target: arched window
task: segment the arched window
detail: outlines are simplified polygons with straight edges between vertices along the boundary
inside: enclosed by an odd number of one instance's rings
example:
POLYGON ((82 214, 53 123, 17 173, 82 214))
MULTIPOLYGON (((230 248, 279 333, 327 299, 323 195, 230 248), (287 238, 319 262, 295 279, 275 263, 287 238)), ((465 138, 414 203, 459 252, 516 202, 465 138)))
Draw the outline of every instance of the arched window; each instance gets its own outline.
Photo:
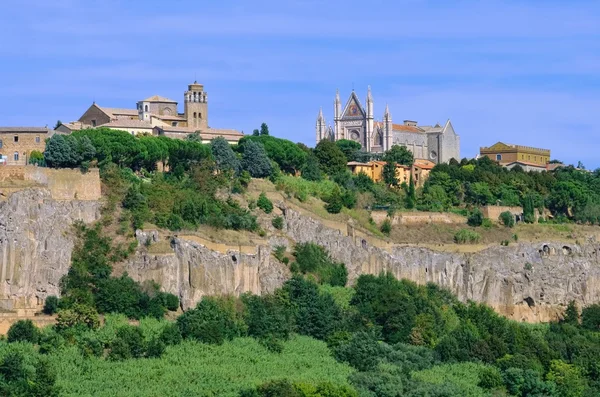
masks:
POLYGON ((14 153, 13 157, 14 161, 18 161, 19 160, 19 156, 18 152, 14 152, 14 153))
POLYGON ((374 144, 378 146, 383 146, 383 134, 379 131, 378 131, 375 136, 375 139, 374 144))
POLYGON ((145 105, 145 112, 148 112, 148 105, 145 105))
POLYGON ((198 118, 201 119, 202 119, 202 115, 200 111, 198 114, 198 118))
POLYGON ((197 118, 197 114, 195 111, 193 114, 193 118, 196 119, 197 118))

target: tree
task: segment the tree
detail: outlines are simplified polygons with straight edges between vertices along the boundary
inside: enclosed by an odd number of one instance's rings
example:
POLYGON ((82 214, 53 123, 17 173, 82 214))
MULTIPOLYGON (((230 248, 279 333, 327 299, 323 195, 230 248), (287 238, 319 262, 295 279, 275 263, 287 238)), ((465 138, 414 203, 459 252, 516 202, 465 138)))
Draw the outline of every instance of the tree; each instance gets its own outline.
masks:
POLYGON ((383 157, 383 161, 390 162, 394 162, 402 165, 411 166, 414 161, 414 157, 412 153, 404 146, 397 145, 393 145, 389 150, 385 152, 383 157))
POLYGON ((510 228, 514 227, 515 223, 515 218, 513 214, 509 211, 505 211, 500 214, 499 218, 505 226, 510 228))
POLYGON ((535 212, 533 195, 532 194, 528 194, 524 197, 523 204, 523 211, 524 221, 527 223, 534 223, 535 221, 535 217, 534 210, 535 212))
POLYGON ((260 135, 263 136, 268 136, 269 134, 269 129, 266 123, 263 122, 260 127, 260 135))
POLYGON ((39 336, 39 332, 31 320, 20 320, 11 325, 8 331, 7 335, 7 339, 9 343, 14 342, 29 342, 34 344, 38 342, 39 336))
POLYGON ((226 299, 222 299, 209 297, 204 297, 195 308, 187 311, 177 319, 177 324, 184 339, 194 339, 205 343, 214 344, 221 344, 226 340, 230 340, 241 334, 242 330, 238 321, 233 307, 226 299))
POLYGON ((322 178, 322 173, 319 167, 318 159, 311 153, 308 157, 306 162, 302 170, 301 174, 302 178, 311 181, 320 181, 322 178))
POLYGON ((581 315, 581 324, 583 328, 590 330, 596 331, 600 331, 600 304, 593 304, 583 308, 581 315))
POLYGON ((258 136, 260 135, 260 131, 258 129, 254 129, 252 135, 253 136, 258 136))
POLYGON ((251 176, 255 178, 262 178, 270 176, 272 172, 272 166, 268 157, 262 144, 249 140, 244 143, 244 151, 242 159, 242 168, 250 173, 251 176))
POLYGON ((468 185, 465 200, 472 204, 484 206, 485 205, 494 203, 494 197, 490 190, 489 185, 485 182, 476 182, 468 185))
POLYGON ((47 140, 44 155, 45 160, 48 166, 56 168, 67 167, 74 167, 78 166, 81 160, 77 150, 78 142, 74 136, 64 136, 59 134, 55 134, 51 138, 47 140))
POLYGON ((59 307, 59 299, 55 296, 49 296, 45 299, 43 311, 46 314, 51 315, 57 312, 59 307))
POLYGON ((582 397, 587 386, 586 381, 580 369, 574 365, 566 363, 561 360, 551 360, 550 369, 546 377, 548 381, 556 383, 558 392, 560 396, 569 397, 582 397))
POLYGON ((335 143, 345 155, 347 162, 353 161, 357 161, 356 154, 361 150, 361 146, 358 142, 350 140, 344 139, 336 140, 335 143))
POLYGON ((271 201, 269 200, 264 192, 262 192, 259 196, 259 197, 257 201, 257 207, 263 210, 267 214, 271 213, 273 209, 273 205, 271 201))
POLYGON ((330 195, 327 199, 327 203, 325 207, 328 212, 334 214, 340 213, 343 207, 343 202, 341 193, 339 187, 336 185, 330 195))
POLYGON ((252 136, 245 137, 240 140, 239 144, 243 150, 246 141, 250 140, 262 144, 270 160, 275 161, 283 172, 293 174, 302 169, 306 162, 307 154, 296 144, 289 140, 277 138, 272 136, 264 135, 252 136))
POLYGON ((346 168, 346 157, 336 144, 328 140, 321 140, 317 145, 314 151, 315 157, 316 157, 321 169, 326 173, 331 176, 344 172, 346 168))
POLYGON ((398 185, 398 181, 396 175, 396 166, 394 162, 388 161, 387 161, 383 168, 382 173, 383 180, 386 185, 391 186, 396 186, 398 185))
POLYGON ((406 193, 407 193, 406 198, 406 208, 408 209, 412 209, 415 207, 416 203, 416 191, 413 176, 411 171, 411 174, 409 178, 409 182, 406 193))
POLYGON ((199 132, 196 131, 196 132, 191 133, 186 136, 185 139, 187 141, 193 142, 202 143, 202 139, 199 132))
POLYGON ((232 149, 230 144, 222 137, 217 137, 212 139, 210 145, 212 155, 219 170, 224 171, 230 170, 237 174, 241 169, 241 165, 240 161, 232 149))
POLYGON ((64 124, 62 122, 61 120, 57 120, 56 124, 55 122, 54 130, 55 130, 64 124))
POLYGON ((570 301, 565 312, 563 322, 568 324, 575 325, 575 326, 579 325, 579 311, 576 303, 574 300, 570 301))

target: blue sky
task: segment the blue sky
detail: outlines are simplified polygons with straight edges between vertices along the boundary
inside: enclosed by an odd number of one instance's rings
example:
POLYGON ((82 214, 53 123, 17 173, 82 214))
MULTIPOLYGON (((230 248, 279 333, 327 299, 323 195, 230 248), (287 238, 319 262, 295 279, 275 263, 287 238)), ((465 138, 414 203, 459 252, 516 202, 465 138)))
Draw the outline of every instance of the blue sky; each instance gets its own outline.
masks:
POLYGON ((596 1, 471 1, 451 0, 359 1, 317 0, 263 1, 221 1, 6 0, 0 19, 0 125, 54 125, 56 120, 75 121, 94 100, 103 107, 135 107, 136 101, 157 93, 181 102, 186 85, 197 79, 209 93, 209 126, 220 128, 235 128, 248 133, 265 121, 274 135, 314 145, 316 116, 321 105, 328 122, 332 122, 333 98, 338 87, 344 102, 354 87, 362 101, 370 84, 372 88, 376 117, 380 119, 388 102, 395 123, 409 118, 423 124, 443 123, 449 117, 461 138, 461 156, 473 157, 480 148, 501 141, 552 149, 552 157, 571 163, 582 161, 587 168, 599 167, 600 53, 600 3, 596 1))

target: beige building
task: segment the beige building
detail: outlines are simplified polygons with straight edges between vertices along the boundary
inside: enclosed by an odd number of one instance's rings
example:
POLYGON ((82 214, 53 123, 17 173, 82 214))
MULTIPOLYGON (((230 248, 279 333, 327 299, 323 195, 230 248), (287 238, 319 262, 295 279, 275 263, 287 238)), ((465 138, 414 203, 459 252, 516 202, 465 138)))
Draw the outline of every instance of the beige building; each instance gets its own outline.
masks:
POLYGON ((511 144, 506 144, 498 141, 497 143, 489 147, 480 147, 480 155, 485 156, 497 162, 501 165, 506 166, 510 165, 514 166, 516 165, 527 166, 533 170, 540 170, 545 169, 550 160, 550 150, 511 144))
MULTIPOLYGON (((409 183, 411 174, 416 187, 422 187, 428 177, 431 170, 435 165, 433 162, 422 159, 417 159, 411 167, 398 164, 396 164, 396 171, 395 169, 396 178, 399 184, 405 183, 409 183)), ((365 163, 352 161, 347 163, 348 170, 355 175, 362 173, 366 174, 371 179, 375 182, 379 182, 383 180, 383 169, 386 163, 383 161, 372 161, 365 163)))
POLYGON ((24 165, 28 164, 30 155, 33 150, 44 153, 45 147, 45 140, 53 135, 54 131, 47 128, 33 127, 0 127, 0 165, 24 165))
POLYGON ((217 136, 222 136, 230 143, 237 143, 244 134, 232 129, 219 129, 211 128, 208 124, 208 95, 202 84, 195 83, 188 85, 188 89, 184 93, 184 112, 179 114, 177 101, 156 95, 137 102, 135 109, 112 108, 100 106, 94 102, 77 121, 61 125, 56 130, 66 133, 85 128, 103 127, 130 132, 132 135, 149 134, 169 136, 175 138, 182 139, 191 133, 199 133, 203 141, 207 142, 217 136))

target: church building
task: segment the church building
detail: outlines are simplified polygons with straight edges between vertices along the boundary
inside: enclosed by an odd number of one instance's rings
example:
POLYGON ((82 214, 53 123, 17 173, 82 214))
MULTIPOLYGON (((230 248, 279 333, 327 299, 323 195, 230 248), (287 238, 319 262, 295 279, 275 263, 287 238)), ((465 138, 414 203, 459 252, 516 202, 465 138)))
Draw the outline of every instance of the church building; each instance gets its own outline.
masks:
POLYGON ((436 163, 444 163, 453 158, 460 160, 460 140, 449 119, 443 126, 439 124, 432 125, 418 125, 417 121, 404 120, 403 124, 394 124, 387 104, 381 120, 374 120, 374 100, 373 102, 370 86, 367 93, 366 106, 362 105, 357 95, 353 90, 343 109, 340 99, 339 90, 336 94, 334 105, 334 126, 327 126, 322 110, 319 111, 316 124, 316 139, 317 143, 323 139, 328 139, 335 141, 342 139, 352 140, 361 144, 362 150, 368 153, 382 153, 388 150, 394 145, 404 146, 411 151, 416 159, 426 159, 436 163))

